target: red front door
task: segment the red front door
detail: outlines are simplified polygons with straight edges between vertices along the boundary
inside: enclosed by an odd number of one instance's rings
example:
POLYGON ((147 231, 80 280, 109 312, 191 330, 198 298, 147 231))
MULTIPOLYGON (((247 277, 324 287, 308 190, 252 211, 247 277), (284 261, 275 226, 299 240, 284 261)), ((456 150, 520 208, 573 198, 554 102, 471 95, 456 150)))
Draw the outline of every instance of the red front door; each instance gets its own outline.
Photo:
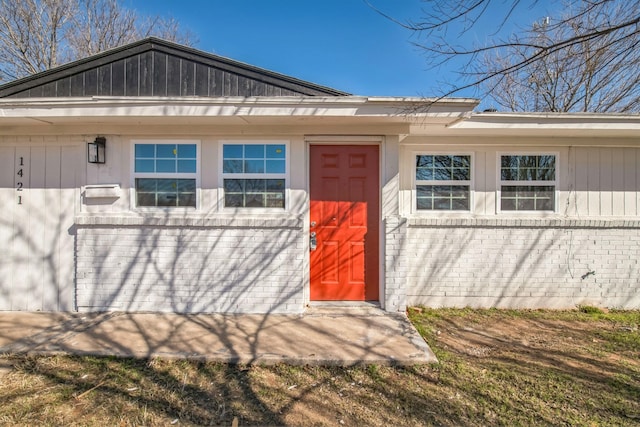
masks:
POLYGON ((310 300, 330 300, 377 301, 379 296, 379 146, 341 146, 311 145, 310 150, 310 233, 315 233, 316 247, 310 254, 310 300))

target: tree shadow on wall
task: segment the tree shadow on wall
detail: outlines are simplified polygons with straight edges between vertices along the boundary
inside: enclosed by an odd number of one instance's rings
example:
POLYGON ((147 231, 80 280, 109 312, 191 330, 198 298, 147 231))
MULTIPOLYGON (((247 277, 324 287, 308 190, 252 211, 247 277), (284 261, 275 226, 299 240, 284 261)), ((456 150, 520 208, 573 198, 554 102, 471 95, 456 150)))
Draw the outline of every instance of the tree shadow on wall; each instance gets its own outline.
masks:
MULTIPOLYGON (((148 387, 168 392, 151 396, 133 392, 123 398, 133 404, 159 408, 170 417, 184 417, 184 407, 178 400, 167 397, 183 394, 194 400, 188 410, 193 423, 228 422, 233 414, 243 413, 237 408, 223 408, 220 402, 228 402, 230 396, 243 395, 242 401, 252 402, 251 413, 262 413, 261 418, 247 419, 251 423, 285 424, 283 414, 269 409, 253 385, 255 380, 243 366, 266 360, 265 348, 274 348, 276 353, 285 348, 297 348, 303 339, 321 341, 336 347, 350 347, 355 360, 359 354, 376 354, 383 358, 384 336, 354 342, 337 331, 323 328, 321 323, 307 322, 295 334, 282 325, 303 322, 300 313, 304 307, 303 270, 308 268, 305 260, 306 236, 299 220, 284 226, 257 220, 214 217, 211 221, 182 226, 195 219, 186 215, 178 219, 173 216, 146 218, 141 225, 77 225, 76 230, 76 298, 82 313, 43 313, 47 320, 39 325, 21 325, 38 332, 2 350, 19 353, 36 350, 42 352, 102 355, 116 354, 141 360, 131 362, 127 371, 118 373, 135 384, 137 378, 144 377, 148 387), (200 376, 216 376, 215 386, 188 384, 162 362, 154 359, 158 357, 189 359, 189 369, 196 369, 200 376), (228 364, 210 364, 203 362, 206 353, 234 363, 228 364), (224 311, 244 314, 197 314, 224 311)), ((47 369, 46 376, 52 381, 70 385, 77 395, 90 389, 88 382, 63 370, 47 369)), ((18 230, 14 236, 27 246, 34 245, 27 230, 18 230)), ((100 387, 104 396, 123 391, 105 384, 100 387)), ((3 341, 11 340, 11 334, 3 327, 0 337, 3 341)), ((111 359, 93 358, 98 365, 108 365, 111 359)), ((37 294, 38 287, 29 291, 37 294)))

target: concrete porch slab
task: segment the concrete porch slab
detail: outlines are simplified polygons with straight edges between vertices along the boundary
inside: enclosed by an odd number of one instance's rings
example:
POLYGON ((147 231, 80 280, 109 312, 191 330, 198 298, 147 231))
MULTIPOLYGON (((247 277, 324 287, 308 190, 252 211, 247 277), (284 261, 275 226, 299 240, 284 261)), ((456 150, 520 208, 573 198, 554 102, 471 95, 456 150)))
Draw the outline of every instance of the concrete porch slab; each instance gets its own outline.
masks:
POLYGON ((0 312, 0 353, 104 355, 140 358, 182 358, 242 364, 273 364, 277 363, 346 366, 364 364, 407 365, 437 362, 435 356, 404 314, 391 314, 371 306, 313 306, 301 315, 252 314, 240 315, 205 314, 191 315, 160 313, 103 313, 97 314, 0 312))

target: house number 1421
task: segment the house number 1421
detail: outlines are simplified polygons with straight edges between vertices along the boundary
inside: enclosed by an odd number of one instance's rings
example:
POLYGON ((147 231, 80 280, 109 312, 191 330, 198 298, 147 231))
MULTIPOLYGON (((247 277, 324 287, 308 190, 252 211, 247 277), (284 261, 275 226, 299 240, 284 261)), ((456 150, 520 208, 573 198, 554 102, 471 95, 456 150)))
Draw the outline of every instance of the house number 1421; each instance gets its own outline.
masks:
POLYGON ((17 167, 18 167, 16 183, 16 191, 18 192, 17 201, 20 206, 22 203, 22 194, 24 183, 23 185, 24 167, 24 157, 19 157, 18 159, 18 163, 17 167))

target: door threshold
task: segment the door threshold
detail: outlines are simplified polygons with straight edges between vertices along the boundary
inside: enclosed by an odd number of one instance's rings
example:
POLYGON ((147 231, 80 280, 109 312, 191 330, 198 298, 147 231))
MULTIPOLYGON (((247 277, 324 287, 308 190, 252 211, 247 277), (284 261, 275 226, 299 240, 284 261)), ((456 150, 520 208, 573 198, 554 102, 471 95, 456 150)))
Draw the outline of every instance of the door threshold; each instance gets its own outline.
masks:
POLYGON ((381 315, 385 313, 381 308, 379 301, 310 301, 307 305, 304 315, 381 315))
POLYGON ((307 306, 314 307, 344 307, 348 308, 351 307, 360 307, 381 308, 379 301, 309 301, 307 306))

